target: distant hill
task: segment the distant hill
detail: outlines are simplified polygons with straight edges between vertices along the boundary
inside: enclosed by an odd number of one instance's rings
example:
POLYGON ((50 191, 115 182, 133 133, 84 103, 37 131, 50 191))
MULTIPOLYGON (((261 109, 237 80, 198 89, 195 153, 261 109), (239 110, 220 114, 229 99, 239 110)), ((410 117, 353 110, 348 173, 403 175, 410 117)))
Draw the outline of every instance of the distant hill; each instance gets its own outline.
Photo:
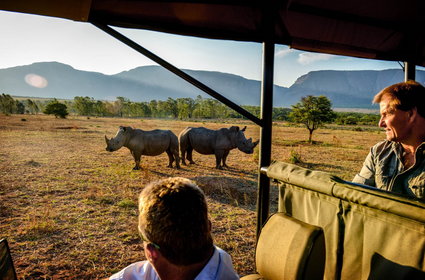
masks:
MULTIPOLYGON (((375 71, 371 70, 351 71, 335 71, 331 70, 313 71, 298 78, 294 84, 287 90, 286 101, 290 104, 298 102, 302 96, 309 95, 325 95, 331 99, 334 107, 355 108, 366 108, 371 107, 371 98, 382 89, 392 84, 400 82, 404 80, 404 72, 400 69, 391 69, 387 70, 375 71)), ((416 80, 424 85, 425 81, 425 71, 416 70, 416 80)))
MULTIPOLYGON (((0 69, 0 92, 16 96, 39 97, 65 99, 72 99, 76 96, 88 96, 98 100, 115 100, 119 95, 135 101, 165 100, 170 97, 174 99, 185 97, 195 98, 199 95, 209 99, 209 96, 167 70, 159 66, 145 66, 126 71, 113 75, 105 75, 100 73, 77 70, 68 65, 55 62, 43 62, 29 65, 0 69), (47 83, 41 83, 42 88, 31 86, 25 81, 31 73, 43 77, 47 83)), ((274 86, 274 107, 287 107, 298 102, 302 96, 323 94, 331 99, 334 107, 345 108, 371 108, 371 97, 384 87, 403 80, 403 74, 401 70, 366 71, 314 71, 302 76, 289 88, 274 86)), ((208 71, 183 70, 237 104, 242 105, 260 105, 261 81, 251 80, 232 74, 208 71)), ((423 83, 425 82, 425 71, 417 71, 417 80, 423 83)))
MULTIPOLYGON (((105 75, 100 73, 77 70, 68 65, 55 62, 44 62, 23 66, 0 69, 0 93, 5 93, 16 96, 41 97, 52 97, 68 99, 72 99, 76 96, 88 96, 98 100, 115 100, 119 95, 134 101, 166 100, 169 96, 174 99, 182 97, 190 97, 194 99, 199 95, 208 98, 211 97, 167 70, 159 66, 145 66, 126 71, 113 75, 105 75), (34 74, 44 77, 47 81, 47 86, 43 88, 31 87, 24 79, 29 74, 34 74)), ((243 78, 239 76, 225 73, 203 71, 183 70, 234 102, 241 105, 260 105, 260 82, 243 78)), ((284 88, 276 87, 276 92, 282 92, 284 88)))

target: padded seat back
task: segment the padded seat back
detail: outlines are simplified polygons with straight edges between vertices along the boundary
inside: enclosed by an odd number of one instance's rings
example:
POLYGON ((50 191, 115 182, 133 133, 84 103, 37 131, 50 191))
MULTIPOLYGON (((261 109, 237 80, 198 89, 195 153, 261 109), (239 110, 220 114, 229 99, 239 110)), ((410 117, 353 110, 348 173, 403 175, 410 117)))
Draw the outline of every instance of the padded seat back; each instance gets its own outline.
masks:
POLYGON ((256 267, 259 274, 247 276, 241 279, 247 280, 250 279, 265 279, 269 280, 292 279, 323 279, 326 257, 324 235, 321 228, 304 223, 282 213, 277 213, 271 216, 261 231, 256 250, 256 267))

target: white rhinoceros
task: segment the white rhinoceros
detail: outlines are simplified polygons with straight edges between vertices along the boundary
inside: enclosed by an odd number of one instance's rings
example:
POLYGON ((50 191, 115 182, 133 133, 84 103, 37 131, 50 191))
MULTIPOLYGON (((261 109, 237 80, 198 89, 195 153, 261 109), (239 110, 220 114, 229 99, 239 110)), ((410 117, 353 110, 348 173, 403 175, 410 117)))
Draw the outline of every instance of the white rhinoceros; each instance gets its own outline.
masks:
POLYGON ((120 126, 118 131, 114 138, 108 139, 105 134, 105 140, 107 145, 106 150, 110 152, 116 151, 123 146, 128 148, 133 156, 135 161, 135 165, 134 170, 140 170, 140 161, 141 155, 156 156, 166 152, 169 158, 169 163, 168 167, 173 167, 172 163, 176 160, 176 168, 180 168, 179 159, 178 138, 171 130, 160 130, 144 131, 140 129, 135 129, 128 127, 120 126))
POLYGON ((198 153, 207 155, 214 154, 216 158, 216 168, 221 169, 224 167, 228 167, 226 164, 226 160, 230 150, 237 148, 241 151, 248 154, 252 154, 254 149, 259 141, 253 142, 251 138, 246 139, 244 133, 246 126, 242 129, 237 126, 233 126, 229 128, 222 128, 217 130, 213 130, 202 127, 195 128, 191 127, 185 128, 179 135, 179 140, 182 164, 186 165, 185 158, 192 164, 196 163, 192 160, 192 154, 193 150, 197 151, 198 153))

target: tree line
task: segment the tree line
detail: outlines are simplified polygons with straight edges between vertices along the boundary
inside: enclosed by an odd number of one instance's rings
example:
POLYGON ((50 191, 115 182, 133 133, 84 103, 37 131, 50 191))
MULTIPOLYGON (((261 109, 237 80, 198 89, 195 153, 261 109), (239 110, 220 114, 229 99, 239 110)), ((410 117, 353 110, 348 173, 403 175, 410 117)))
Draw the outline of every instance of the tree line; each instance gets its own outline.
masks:
MULTIPOLYGON (((73 100, 66 100, 61 102, 56 99, 50 100, 44 100, 40 99, 34 100, 29 99, 23 100, 14 100, 9 94, 2 94, 0 97, 0 112, 7 114, 36 114, 38 113, 53 114, 59 117, 65 117, 69 114, 84 116, 105 117, 127 117, 131 118, 140 117, 165 118, 186 119, 210 119, 243 118, 240 114, 215 99, 199 96, 195 99, 191 98, 169 98, 165 101, 161 100, 152 100, 148 102, 135 102, 123 97, 117 97, 115 101, 105 101, 95 100, 89 97, 76 96, 73 100)), ((275 120, 286 120, 290 110, 286 108, 273 108, 273 115, 275 120)), ((257 116, 260 115, 260 106, 243 106, 244 109, 257 116)))
POLYGON ((5 114, 19 114, 32 113, 30 114, 39 113, 40 111, 40 107, 38 103, 30 99, 24 100, 26 101, 21 101, 13 99, 10 95, 4 93, 0 95, 0 112, 1 112, 5 114))
MULTIPOLYGON (((69 114, 91 117, 127 117, 131 118, 140 117, 184 119, 215 119, 238 118, 243 119, 244 117, 232 109, 212 98, 204 98, 200 95, 195 98, 169 98, 166 100, 152 100, 148 102, 134 102, 124 97, 117 97, 115 101, 102 101, 87 97, 77 96, 72 100, 59 101, 55 99, 51 100, 39 99, 15 99, 11 96, 4 93, 0 95, 0 112, 7 114, 36 114, 41 113, 52 114, 58 117, 65 117, 69 114)), ((379 119, 379 115, 375 114, 355 113, 337 112, 328 116, 326 122, 332 122, 343 125, 376 125, 379 119)), ((299 107, 301 102, 291 108, 283 108, 279 107, 273 108, 273 120, 278 121, 295 121, 291 118, 300 118, 299 114, 290 114, 294 109, 299 107)), ((258 117, 260 116, 260 106, 242 106, 245 110, 258 117)), ((318 97, 320 100, 319 104, 324 103, 328 109, 331 105, 330 101, 325 97, 318 97)), ((306 100, 311 102, 311 98, 306 100)))
MULTIPOLYGON (((97 101, 87 97, 74 97, 72 108, 78 115, 89 116, 104 116, 135 117, 170 118, 179 119, 194 119, 243 118, 240 114, 215 99, 209 98, 204 98, 198 94, 197 99, 189 98, 180 98, 174 99, 170 97, 166 100, 152 100, 148 102, 135 102, 123 97, 118 97, 114 102, 102 101, 97 101)), ((274 108, 273 113, 276 120, 284 120, 289 113, 289 109, 283 108, 274 108)), ((246 110, 256 116, 260 115, 260 106, 241 106, 246 110)))

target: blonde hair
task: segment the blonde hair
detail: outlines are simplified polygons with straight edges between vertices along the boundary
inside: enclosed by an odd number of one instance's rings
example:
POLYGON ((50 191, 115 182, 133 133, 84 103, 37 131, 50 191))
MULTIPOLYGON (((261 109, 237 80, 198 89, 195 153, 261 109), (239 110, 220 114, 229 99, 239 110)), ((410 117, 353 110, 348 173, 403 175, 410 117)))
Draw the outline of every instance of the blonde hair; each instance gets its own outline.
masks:
POLYGON ((188 179, 179 177, 174 177, 153 182, 147 185, 141 193, 139 197, 139 228, 144 236, 151 242, 159 246, 162 255, 175 265, 188 265, 200 262, 206 260, 210 255, 213 244, 208 217, 208 211, 205 196, 202 190, 192 181, 188 179))
POLYGON ((373 102, 376 103, 380 103, 384 96, 390 96, 391 100, 388 105, 392 109, 397 109, 401 110, 406 111, 410 110, 416 107, 419 114, 423 117, 425 117, 425 87, 419 83, 410 79, 409 81, 405 82, 397 83, 385 88, 375 95, 373 102))

